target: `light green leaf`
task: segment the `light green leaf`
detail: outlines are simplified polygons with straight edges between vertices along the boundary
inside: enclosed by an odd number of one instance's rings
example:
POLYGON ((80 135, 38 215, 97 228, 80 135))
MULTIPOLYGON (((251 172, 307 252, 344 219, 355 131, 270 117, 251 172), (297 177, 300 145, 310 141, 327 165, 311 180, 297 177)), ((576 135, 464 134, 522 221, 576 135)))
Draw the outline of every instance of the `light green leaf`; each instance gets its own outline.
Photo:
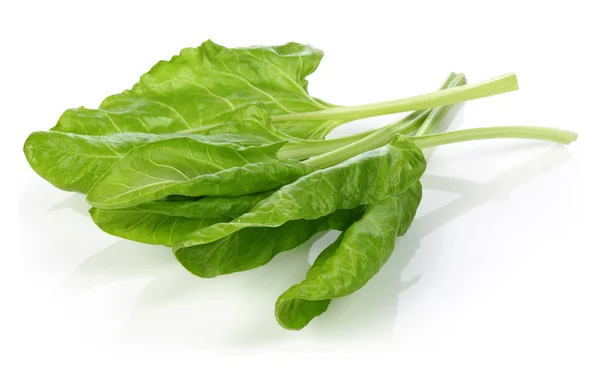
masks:
POLYGON ((422 195, 421 185, 417 181, 410 189, 399 195, 388 198, 378 203, 368 205, 362 217, 340 235, 336 241, 322 252, 308 272, 305 280, 293 286, 280 296, 276 303, 275 315, 278 321, 284 328, 296 330, 303 328, 315 317, 323 313, 328 307, 332 299, 338 298, 351 294, 365 285, 381 268, 392 254, 397 234, 403 234, 408 228, 413 220, 422 195))
POLYGON ((212 277, 252 269, 266 264, 277 254, 298 247, 317 233, 332 229, 343 230, 359 218, 363 210, 362 206, 354 209, 336 211, 326 216, 311 220, 302 219, 287 222, 279 227, 251 227, 243 229, 214 242, 179 249, 175 254, 182 265, 192 273, 201 277, 212 277))
MULTIPOLYGON (((226 121, 233 111, 252 103, 263 103, 276 115, 315 111, 335 107, 308 95, 306 77, 316 69, 323 55, 322 51, 307 45, 292 43, 279 46, 260 46, 230 49, 208 41, 196 48, 186 48, 169 61, 161 61, 140 78, 139 82, 130 90, 106 98, 97 110, 84 108, 70 109, 63 114, 53 130, 57 131, 91 135, 101 135, 124 132, 169 133, 184 131, 209 129, 226 121)), ((336 121, 312 121, 277 124, 282 131, 301 138, 321 138, 342 122, 336 121)))
POLYGON ((267 106, 259 104, 253 104, 236 110, 226 122, 218 126, 208 128, 201 134, 204 136, 212 136, 233 137, 241 135, 246 139, 251 139, 258 144, 263 143, 271 143, 293 139, 288 135, 282 133, 272 126, 270 119, 271 114, 267 106))
POLYGON ((27 139, 24 145, 24 152, 29 163, 36 173, 60 189, 87 193, 100 177, 107 173, 110 168, 133 148, 153 142, 175 138, 191 138, 218 145, 224 145, 238 148, 265 143, 257 138, 240 134, 203 136, 179 134, 165 134, 159 135, 143 133, 120 133, 103 136, 92 136, 50 131, 32 133, 27 139))
POLYGON ((243 148, 210 144, 196 139, 176 138, 150 143, 131 150, 128 154, 112 166, 110 170, 92 187, 87 196, 87 200, 92 206, 104 209, 115 209, 135 206, 147 202, 158 200, 171 195, 196 196, 234 196, 267 191, 288 183, 313 171, 311 167, 296 161, 277 159, 276 153, 283 143, 243 148))
POLYGON ((48 132, 34 132, 27 139, 24 146, 24 152, 30 165, 40 176, 59 188, 65 190, 86 193, 96 181, 108 171, 112 165, 133 148, 147 143, 156 141, 164 137, 158 135, 135 133, 124 133, 108 136, 87 136, 52 131, 48 132))
POLYGON ((386 198, 403 192, 419 179, 425 168, 425 161, 421 150, 405 136, 399 136, 389 145, 361 154, 335 166, 314 172, 282 187, 245 214, 226 224, 217 224, 194 232, 174 245, 175 252, 182 248, 213 242, 248 227, 278 227, 289 221, 300 219, 315 219, 334 212, 339 209, 349 209, 362 205, 378 202, 386 198))
POLYGON ((219 222, 230 220, 230 217, 196 218, 189 218, 178 216, 173 216, 150 212, 137 208, 132 208, 113 210, 106 210, 93 208, 89 210, 92 218, 98 227, 109 234, 134 241, 150 244, 155 244, 169 246, 190 232, 219 222))

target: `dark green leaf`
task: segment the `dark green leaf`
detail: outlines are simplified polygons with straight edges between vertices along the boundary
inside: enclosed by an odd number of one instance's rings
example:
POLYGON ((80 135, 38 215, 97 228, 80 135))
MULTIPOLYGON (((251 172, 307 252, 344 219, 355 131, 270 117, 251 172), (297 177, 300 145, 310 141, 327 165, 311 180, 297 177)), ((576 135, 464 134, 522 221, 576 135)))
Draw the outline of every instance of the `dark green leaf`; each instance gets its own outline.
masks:
POLYGON ((335 166, 314 172, 280 188, 267 198, 256 205, 252 210, 229 223, 218 224, 194 232, 174 245, 175 252, 182 248, 209 243, 230 235, 242 229, 250 227, 278 227, 289 221, 300 219, 315 219, 334 212, 339 209, 349 209, 359 206, 377 202, 405 191, 420 178, 425 168, 425 161, 421 150, 406 137, 398 137, 391 144, 359 155, 335 166))
POLYGON ((243 148, 210 144, 196 139, 184 138, 176 138, 150 143, 133 149, 115 164, 89 191, 87 199, 92 206, 105 209, 114 209, 130 207, 164 198, 171 195, 198 196, 235 196, 267 191, 288 183, 311 172, 312 168, 299 162, 288 160, 279 160, 276 154, 282 143, 243 148))
MULTIPOLYGON (((263 46, 230 49, 208 41, 196 48, 187 48, 169 61, 161 61, 145 74, 132 89, 105 99, 97 110, 84 108, 70 109, 63 114, 53 130, 57 131, 93 135, 101 135, 124 132, 173 133, 197 128, 200 132, 220 124, 227 120, 233 111, 252 103, 263 103, 276 115, 320 110, 335 107, 308 95, 306 77, 316 69, 323 55, 321 51, 310 46, 294 43, 271 47, 263 46)), ((301 138, 322 138, 341 121, 313 121, 277 124, 285 132, 301 138)))
POLYGON ((189 218, 212 218, 225 216, 231 219, 238 217, 248 211, 259 202, 272 194, 272 191, 233 197, 211 196, 201 198, 197 200, 183 199, 183 196, 176 196, 182 199, 163 201, 156 201, 138 205, 136 208, 149 212, 173 216, 179 216, 189 218))
POLYGON ((175 253, 182 265, 192 273, 201 277, 212 277, 255 268, 266 264, 277 254, 298 247, 317 233, 332 229, 343 230, 360 217, 363 208, 359 207, 348 210, 339 210, 329 215, 311 220, 301 219, 288 222, 278 227, 252 227, 244 229, 211 243, 178 249, 175 253))
POLYGON ((308 272, 305 280, 289 289, 277 300, 275 313, 278 321, 284 328, 297 330, 303 328, 315 317, 323 313, 329 305, 332 299, 349 295, 364 286, 381 268, 393 252, 396 236, 405 232, 412 222, 421 198, 421 185, 417 182, 408 190, 401 194, 367 206, 363 216, 339 236, 337 240, 322 252, 308 272))

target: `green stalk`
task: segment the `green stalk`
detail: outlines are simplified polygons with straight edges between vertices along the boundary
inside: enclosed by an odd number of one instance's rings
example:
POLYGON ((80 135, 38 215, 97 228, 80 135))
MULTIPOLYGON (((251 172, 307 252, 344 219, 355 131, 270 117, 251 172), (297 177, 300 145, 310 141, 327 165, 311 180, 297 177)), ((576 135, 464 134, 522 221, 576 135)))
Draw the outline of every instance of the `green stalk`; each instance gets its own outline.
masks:
POLYGON ((443 106, 449 105, 512 91, 518 89, 518 83, 514 72, 482 82, 461 86, 427 94, 397 100, 364 105, 340 107, 313 112, 278 115, 272 118, 273 122, 292 121, 325 120, 342 120, 349 121, 376 116, 443 106))
MULTIPOLYGON (((415 134, 415 136, 422 136, 433 133, 433 132, 439 125, 447 115, 451 109, 452 105, 437 107, 431 110, 431 112, 421 127, 419 128, 415 134)), ((462 86, 466 84, 466 78, 464 74, 461 73, 449 76, 444 86, 453 87, 462 86)))
MULTIPOLYGON (((411 137, 412 141, 416 143, 420 148, 425 148, 448 144, 477 140, 504 138, 519 139, 528 139, 548 141, 564 144, 569 144, 577 139, 577 134, 566 130, 542 127, 516 126, 479 128, 455 131, 431 135, 411 137)), ((374 133, 359 141, 336 150, 307 160, 305 163, 319 169, 330 167, 362 153, 382 146, 388 143, 395 133, 386 129, 381 129, 382 132, 374 133)))
POLYGON ((408 135, 420 127, 428 116, 430 110, 416 112, 405 118, 390 124, 382 128, 368 131, 345 137, 323 140, 306 140, 294 138, 289 138, 287 143, 278 151, 278 157, 301 160, 329 153, 342 148, 352 145, 364 139, 369 138, 365 146, 373 144, 377 147, 382 146, 389 142, 395 135, 400 134, 408 135))
MULTIPOLYGON (((392 140, 395 135, 400 134, 407 135, 426 126, 428 130, 433 130, 442 119, 447 112, 447 108, 441 111, 437 108, 433 110, 428 109, 416 111, 401 119, 382 128, 371 130, 346 137, 324 140, 305 140, 287 137, 289 142, 281 148, 278 154, 280 158, 300 159, 300 160, 329 153, 359 141, 377 132, 380 138, 375 142, 375 137, 371 138, 366 143, 358 144, 362 147, 369 147, 373 145, 380 147, 392 140), (437 109, 440 113, 432 117, 432 111, 436 111, 437 109)), ((465 84, 464 74, 451 73, 447 78, 439 90, 443 90, 465 84)), ((348 150, 340 152, 346 154, 348 150)))
POLYGON ((355 156, 363 153, 383 146, 390 142, 397 134, 393 129, 382 128, 377 132, 375 132, 364 138, 351 144, 330 152, 311 158, 304 162, 305 163, 317 169, 321 169, 333 166, 355 156))
MULTIPOLYGON (((407 135, 416 130, 426 126, 428 130, 433 130, 447 113, 451 105, 446 108, 436 108, 432 110, 426 110, 416 111, 400 121, 374 131, 370 135, 360 134, 359 138, 353 143, 344 145, 341 147, 332 148, 328 153, 313 153, 314 158, 309 159, 306 163, 317 168, 325 168, 334 165, 364 152, 386 145, 391 141, 399 134, 407 135), (433 113, 437 110, 436 114, 433 113)), ((465 79, 464 74, 451 73, 439 90, 442 90, 465 84, 465 79)), ((299 152, 309 154, 310 149, 300 149, 299 152)), ((286 144, 282 149, 283 156, 288 152, 284 149, 289 146, 286 144)))
POLYGON ((436 146, 469 141, 478 140, 506 138, 519 139, 528 139, 548 141, 564 144, 569 144, 577 139, 577 134, 570 131, 560 129, 543 127, 521 126, 502 126, 498 127, 493 127, 469 129, 429 135, 424 136, 410 137, 421 148, 435 147, 436 146))

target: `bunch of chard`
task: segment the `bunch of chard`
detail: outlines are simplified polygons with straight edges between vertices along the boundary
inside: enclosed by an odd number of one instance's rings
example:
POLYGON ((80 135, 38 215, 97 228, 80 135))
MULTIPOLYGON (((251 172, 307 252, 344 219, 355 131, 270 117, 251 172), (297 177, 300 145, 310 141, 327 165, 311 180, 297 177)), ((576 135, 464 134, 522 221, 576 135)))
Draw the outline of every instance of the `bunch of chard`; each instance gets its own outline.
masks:
POLYGON ((285 329, 300 329, 326 310, 332 299, 342 297, 362 288, 380 269, 393 252, 396 237, 405 234, 415 216, 423 192, 419 180, 427 167, 422 148, 478 139, 501 138, 529 138, 568 144, 578 137, 573 132, 541 127, 498 127, 434 133, 454 104, 518 89, 515 74, 509 74, 470 85, 463 74, 451 73, 439 91, 408 98, 358 106, 337 106, 308 95, 306 77, 317 68, 324 54, 311 46, 294 43, 270 47, 263 46, 229 49, 208 41, 199 47, 183 49, 179 55, 155 65, 132 89, 106 98, 97 109, 78 108, 66 110, 52 130, 31 133, 23 149, 32 168, 42 177, 60 189, 87 194, 92 219, 104 232, 134 241, 169 246, 181 264, 195 276, 210 277, 251 269, 268 263, 278 253, 294 249, 318 233, 334 229, 342 232, 318 257, 302 281, 286 290, 276 302, 275 317, 285 329), (375 130, 340 138, 324 139, 331 131, 342 124, 361 118, 413 111, 401 120, 375 130))

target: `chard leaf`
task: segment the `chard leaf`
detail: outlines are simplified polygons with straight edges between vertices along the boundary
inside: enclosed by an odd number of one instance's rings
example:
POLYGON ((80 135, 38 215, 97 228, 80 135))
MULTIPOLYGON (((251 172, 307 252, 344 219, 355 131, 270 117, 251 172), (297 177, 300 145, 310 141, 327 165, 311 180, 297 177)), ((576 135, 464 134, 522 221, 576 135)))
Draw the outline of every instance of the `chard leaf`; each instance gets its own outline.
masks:
POLYGON ((229 220, 231 218, 225 217, 201 218, 189 218, 178 216, 173 216, 150 212, 137 208, 132 208, 113 210, 106 210, 93 208, 89 210, 92 218, 98 227, 109 234, 123 238, 143 243, 170 246, 178 239, 184 236, 190 232, 216 223, 229 220))
POLYGON ((289 221, 301 219, 315 219, 334 212, 339 209, 348 209, 380 201, 404 191, 420 178, 425 168, 425 161, 421 150, 405 136, 398 136, 393 142, 383 147, 369 151, 328 168, 316 171, 280 188, 267 198, 260 202, 247 213, 228 223, 216 224, 194 232, 174 244, 174 253, 183 248, 213 242, 248 227, 278 227, 289 221))
POLYGON ((235 218, 245 213, 258 203, 274 192, 270 191, 253 194, 233 197, 212 196, 204 197, 198 200, 191 200, 187 198, 181 200, 167 201, 157 201, 141 204, 135 207, 144 211, 173 216, 178 216, 188 218, 212 218, 225 216, 231 219, 235 218))
POLYGON ((359 218, 363 210, 362 206, 353 209, 336 211, 326 216, 311 220, 301 219, 287 222, 278 227, 252 227, 246 228, 213 242, 179 249, 175 254, 182 265, 189 271, 198 276, 207 278, 252 269, 267 264, 276 254, 296 248, 308 240, 314 235, 320 232, 333 229, 343 230, 359 218))
POLYGON ((24 146, 24 152, 31 167, 43 178, 55 186, 63 190, 87 193, 94 183, 109 170, 111 166, 132 149, 138 146, 165 138, 159 135, 136 133, 124 133, 107 136, 87 136, 67 133, 48 131, 50 132, 34 132, 27 139, 24 146))
POLYGON ((178 138, 192 138, 203 142, 240 148, 285 140, 284 136, 270 125, 268 108, 262 106, 250 106, 235 112, 222 126, 224 133, 220 134, 215 129, 202 136, 190 134, 158 134, 124 132, 102 136, 84 135, 51 131, 32 133, 27 139, 24 146, 24 152, 31 167, 43 178, 60 189, 87 193, 100 177, 107 173, 111 167, 133 148, 157 141, 178 138))
POLYGON ((171 195, 196 196, 236 196, 267 191, 288 183, 311 172, 313 168, 296 161, 278 159, 276 154, 282 143, 243 148, 211 144, 197 139, 185 138, 176 138, 154 142, 135 148, 111 167, 109 171, 92 187, 87 196, 88 202, 95 207, 105 209, 115 209, 135 206, 147 202, 158 200, 171 195))
MULTIPOLYGON (((259 46, 244 48, 225 48, 209 40, 196 48, 186 48, 170 60, 159 62, 134 85, 132 89, 106 98, 97 110, 84 108, 70 109, 63 113, 53 130, 63 132, 91 135, 102 135, 125 132, 166 133, 210 129, 222 123, 237 109, 252 103, 261 103, 267 106, 274 115, 316 111, 335 107, 307 94, 307 76, 317 68, 323 55, 322 51, 307 45, 292 43, 279 46, 259 46)), ((342 121, 283 122, 277 125, 282 131, 301 138, 322 138, 342 121)))
POLYGON ((321 253, 308 272, 305 280, 293 286, 280 296, 276 303, 275 315, 278 321, 284 328, 296 330, 303 328, 315 317, 323 313, 328 307, 332 299, 349 295, 364 286, 381 268, 392 254, 397 234, 402 234, 407 230, 415 216, 422 194, 421 186, 418 181, 407 191, 397 196, 393 196, 375 204, 368 205, 362 217, 341 234, 338 239, 321 253))
POLYGON ((207 129, 202 133, 203 136, 220 137, 235 137, 241 135, 246 139, 254 141, 256 144, 267 143, 271 143, 290 140, 290 136, 278 131, 271 123, 271 113, 266 106, 259 104, 252 104, 235 111, 226 122, 218 126, 207 129))

